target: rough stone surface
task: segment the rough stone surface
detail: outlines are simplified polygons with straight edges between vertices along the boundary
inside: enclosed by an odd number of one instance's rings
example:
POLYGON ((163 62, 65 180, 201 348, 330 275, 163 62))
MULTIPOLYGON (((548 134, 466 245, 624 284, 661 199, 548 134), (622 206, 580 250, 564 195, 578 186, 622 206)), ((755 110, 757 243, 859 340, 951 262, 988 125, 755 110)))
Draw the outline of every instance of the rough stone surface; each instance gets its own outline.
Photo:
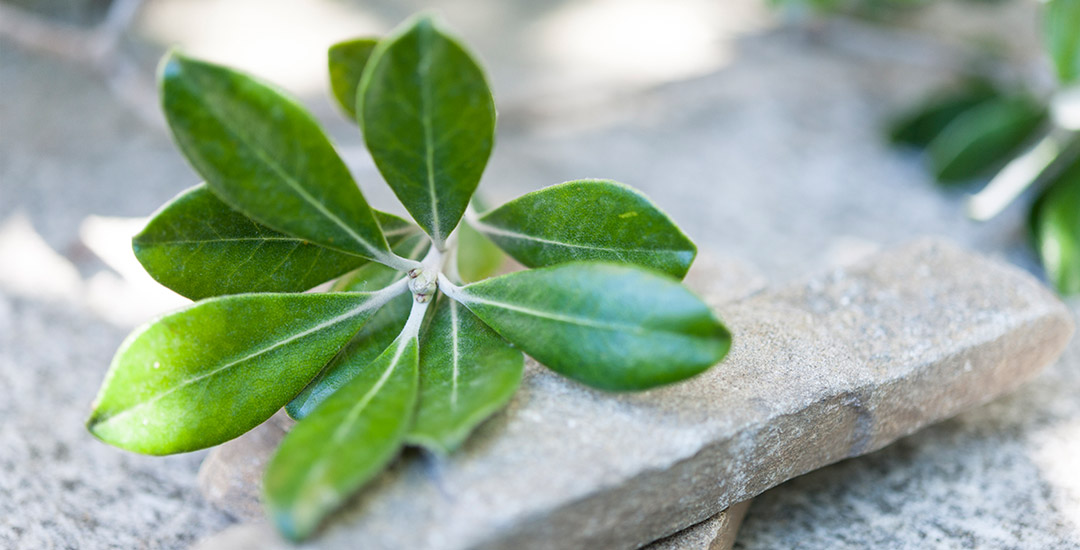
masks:
POLYGON ((72 549, 186 548, 199 537, 225 528, 231 522, 201 498, 192 480, 205 453, 159 458, 135 455, 112 448, 94 439, 83 426, 103 374, 103 370, 127 330, 108 325, 72 303, 50 303, 14 297, 0 289, 0 548, 7 550, 72 549))
MULTIPOLYGON (((1014 388, 1057 357, 1072 332, 1072 318, 1062 304, 1028 275, 939 242, 922 241, 791 287, 718 307, 734 332, 735 346, 725 363, 686 383, 638 394, 614 395, 594 391, 547 372, 531 361, 522 389, 505 411, 483 426, 459 452, 447 458, 406 457, 384 473, 311 544, 317 548, 348 548, 360 537, 372 548, 633 548, 679 531, 786 480, 828 464, 878 449, 899 438, 1014 388)), ((232 537, 229 548, 263 548, 273 540, 266 525, 238 528, 250 534, 247 545, 232 537)))
POLYGON ((737 533, 752 501, 745 501, 731 506, 708 519, 671 536, 647 545, 643 550, 731 550, 735 542, 737 533))
MULTIPOLYGON (((1012 394, 903 439, 880 451, 855 460, 848 460, 792 480, 756 498, 739 533, 737 548, 745 550, 800 548, 815 550, 859 550, 867 548, 1004 549, 1072 550, 1080 547, 1080 356, 1080 338, 1074 337, 1060 360, 1012 394)), ((1075 318, 1080 318, 1080 298, 1069 302, 1075 318)))

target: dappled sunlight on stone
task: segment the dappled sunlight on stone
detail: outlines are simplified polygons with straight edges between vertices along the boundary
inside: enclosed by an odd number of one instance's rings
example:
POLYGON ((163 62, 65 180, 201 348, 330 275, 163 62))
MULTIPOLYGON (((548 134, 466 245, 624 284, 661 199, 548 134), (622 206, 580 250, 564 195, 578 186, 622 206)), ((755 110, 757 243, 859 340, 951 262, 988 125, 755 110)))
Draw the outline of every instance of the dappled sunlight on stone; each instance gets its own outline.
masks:
POLYGON ((551 64, 565 67, 564 75, 594 85, 605 82, 611 85, 628 84, 653 84, 700 75, 718 69, 731 58, 734 40, 738 35, 762 28, 766 20, 764 7, 745 4, 741 10, 701 0, 674 0, 666 2, 650 2, 642 0, 590 0, 569 3, 535 25, 533 31, 541 52, 551 64))
POLYGON ((113 218, 90 215, 80 224, 79 233, 82 243, 114 271, 100 271, 86 280, 86 302, 94 312, 110 322, 122 326, 132 326, 145 322, 153 316, 186 305, 187 300, 159 284, 149 276, 138 262, 131 248, 131 239, 146 223, 145 218, 113 218))
POLYGON ((78 272, 72 263, 52 249, 34 228, 26 215, 19 212, 0 223, 0 275, 0 289, 18 296, 42 299, 75 299, 83 286, 78 272))

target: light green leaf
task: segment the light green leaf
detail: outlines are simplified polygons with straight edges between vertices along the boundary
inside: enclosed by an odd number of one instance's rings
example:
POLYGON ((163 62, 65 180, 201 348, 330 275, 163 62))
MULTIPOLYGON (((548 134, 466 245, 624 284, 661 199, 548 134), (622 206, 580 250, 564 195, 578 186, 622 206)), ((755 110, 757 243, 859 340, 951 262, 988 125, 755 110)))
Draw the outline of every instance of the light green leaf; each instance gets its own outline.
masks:
POLYGON ((1059 79, 1063 84, 1070 84, 1080 79, 1080 0, 1048 0, 1045 17, 1045 33, 1048 49, 1059 79))
POLYGON ((361 366, 357 375, 294 427, 285 438, 267 468, 264 480, 264 497, 269 514, 281 532, 291 539, 301 539, 310 535, 324 518, 376 474, 396 455, 411 421, 417 393, 418 344, 415 330, 407 327, 396 341, 372 362, 361 366))
POLYGON ((1012 96, 988 101, 965 112, 948 125, 927 147, 933 170, 940 183, 957 183, 989 175, 1010 160, 1031 142, 1046 120, 1046 108, 1029 96, 1012 96))
POLYGON ((407 442, 423 446, 435 452, 448 453, 459 447, 475 427, 508 402, 519 386, 523 370, 523 355, 458 303, 441 295, 431 320, 421 338, 420 367, 420 400, 413 426, 405 438, 407 442))
POLYGON ((440 283, 443 291, 469 308, 474 314, 517 347, 559 373, 597 388, 616 391, 645 389, 682 380, 701 372, 720 361, 727 353, 731 340, 729 332, 704 303, 673 279, 635 266, 594 262, 583 262, 518 272, 456 288, 440 283))
POLYGON ((696 247, 670 218, 641 193, 620 183, 604 180, 579 180, 556 185, 522 196, 481 216, 476 228, 492 240, 512 257, 528 267, 539 267, 580 260, 596 260, 632 264, 655 269, 679 278, 685 275, 696 254, 696 247))
POLYGON ((144 230, 132 239, 136 257, 152 277, 165 286, 193 300, 221 295, 251 292, 297 292, 304 291, 366 263, 364 258, 335 251, 273 230, 232 209, 214 195, 203 183, 183 192, 160 209, 152 218, 144 230))
POLYGON ((464 282, 473 282, 488 278, 498 273, 505 260, 505 256, 501 249, 472 227, 467 221, 458 226, 458 235, 457 264, 458 272, 464 282))
POLYGON ((1080 294, 1080 159, 1076 159, 1051 182, 1045 193, 1035 206, 1034 225, 1036 244, 1048 276, 1063 295, 1080 294))
POLYGON ((357 108, 366 143, 378 168, 397 196, 420 226, 441 244, 457 225, 479 181, 493 146, 495 122, 494 102, 482 70, 462 45, 428 16, 411 19, 391 36, 379 42, 367 65, 360 86, 357 108))
POLYGON ((165 316, 135 331, 118 350, 97 399, 87 427, 93 434, 107 443, 140 453, 160 455, 190 451, 215 445, 236 437, 263 422, 298 393, 336 352, 345 345, 389 295, 385 294, 333 293, 329 294, 247 294, 209 299, 165 316))
POLYGON ((360 38, 335 44, 328 50, 328 60, 331 88, 338 105, 354 122, 358 122, 356 108, 357 92, 361 77, 368 60, 378 41, 373 38, 360 38))
POLYGON ((162 106, 178 146, 218 197, 243 214, 276 230, 330 248, 385 262, 394 262, 373 213, 347 169, 316 121, 299 104, 268 84, 231 69, 188 58, 174 52, 167 55, 161 69, 162 106))
POLYGON ((890 142, 917 147, 925 147, 951 123, 958 117, 969 110, 999 95, 993 87, 980 82, 966 84, 961 88, 931 98, 908 113, 899 117, 891 123, 889 131, 890 142))

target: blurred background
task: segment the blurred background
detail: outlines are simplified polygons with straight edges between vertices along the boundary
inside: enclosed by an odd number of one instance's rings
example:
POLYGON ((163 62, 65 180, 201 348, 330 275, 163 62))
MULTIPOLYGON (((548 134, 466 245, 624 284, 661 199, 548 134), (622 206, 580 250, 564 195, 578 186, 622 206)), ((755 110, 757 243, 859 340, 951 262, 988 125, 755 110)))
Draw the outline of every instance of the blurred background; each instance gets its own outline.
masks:
MULTIPOLYGON (((1045 6, 1032 0, 968 1, 892 0, 454 0, 0 0, 0 496, 0 546, 65 548, 106 540, 121 548, 180 548, 234 521, 207 506, 194 487, 200 453, 160 459, 128 455, 94 442, 81 426, 113 351, 131 327, 186 301, 149 279, 131 253, 130 238, 159 205, 200 180, 173 146, 157 105, 155 63, 169 47, 257 74, 293 92, 326 127, 375 208, 403 212, 367 155, 356 127, 341 117, 327 91, 326 48, 341 39, 385 33, 417 10, 432 9, 442 14, 487 65, 499 110, 498 141, 479 191, 493 204, 544 186, 585 177, 616 179, 641 189, 673 216, 715 265, 751 265, 775 285, 863 256, 880 247, 931 233, 1000 257, 1044 276, 1028 232, 1028 207, 1039 190, 1000 183, 978 221, 971 219, 972 200, 1009 160, 1022 157, 1049 134, 1020 135, 1012 149, 995 153, 971 184, 939 186, 940 170, 916 147, 894 147, 889 132, 942 89, 962 89, 975 79, 1028 94, 1047 108, 1063 94, 1044 39, 1045 6)), ((987 523, 1016 515, 1016 502, 1047 515, 1032 520, 1031 532, 1080 532, 1080 478, 1063 464, 1079 455, 1080 423, 1070 422, 1031 467, 995 463, 995 447, 965 440, 988 428, 963 424, 932 433, 916 452, 939 452, 929 465, 972 457, 972 488, 986 475, 1057 476, 1052 486, 1010 484, 1015 494, 1003 503, 969 502, 987 523)), ((790 488, 752 510, 738 544, 747 548, 775 548, 783 536, 857 528, 859 488, 878 482, 865 474, 883 466, 863 461, 862 466, 790 488), (847 493, 832 489, 831 479, 857 479, 847 493)), ((1012 180, 1031 180, 1076 138, 1066 108, 1049 109, 1058 149, 1012 180)), ((908 453, 875 458, 913 478, 941 475, 908 453)), ((950 493, 947 484, 939 496, 910 495, 898 513, 932 513, 925 504, 950 493)), ((929 534, 954 541, 965 528, 942 520, 929 534)), ((1006 531, 983 547, 1013 547, 1019 535, 1006 531)))

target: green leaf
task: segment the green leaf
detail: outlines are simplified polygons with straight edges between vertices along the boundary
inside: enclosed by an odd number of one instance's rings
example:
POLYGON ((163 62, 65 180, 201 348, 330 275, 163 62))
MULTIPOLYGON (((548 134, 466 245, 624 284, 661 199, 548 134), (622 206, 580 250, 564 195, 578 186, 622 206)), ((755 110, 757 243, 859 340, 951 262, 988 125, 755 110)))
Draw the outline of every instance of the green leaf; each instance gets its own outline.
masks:
MULTIPOLYGON (((406 323, 413 299, 410 293, 406 293, 393 299, 379 310, 363 327, 360 331, 293 400, 288 403, 286 410, 290 417, 299 420, 311 414, 318 406, 359 374, 391 345, 406 323)), ((389 269, 384 266, 378 266, 384 269, 389 269)))
POLYGON ((338 105, 354 122, 358 122, 356 108, 357 92, 363 71, 372 52, 379 40, 372 38, 360 38, 335 44, 328 50, 328 60, 331 88, 338 105))
POLYGON ((214 195, 203 183, 183 192, 160 209, 152 218, 144 230, 132 239, 135 256, 155 280, 184 296, 194 300, 220 295, 253 292, 302 292, 366 263, 363 258, 335 251, 273 230, 232 209, 214 195))
POLYGON ((1080 0, 1050 0, 1047 5, 1045 17, 1045 34, 1048 49, 1059 79, 1064 84, 1072 83, 1080 79, 1080 0))
POLYGON ((951 123, 958 117, 969 110, 997 96, 998 92, 988 85, 976 82, 964 86, 960 89, 931 98, 910 112, 898 118, 891 123, 889 131, 890 142, 917 147, 925 147, 951 123))
POLYGON ((418 345, 415 328, 407 327, 393 345, 371 362, 360 366, 357 376, 331 396, 291 430, 268 465, 264 480, 264 497, 270 516, 283 534, 291 539, 301 539, 310 535, 324 518, 384 467, 400 449, 403 437, 410 424, 417 394, 418 345))
POLYGON ((407 442, 423 446, 433 451, 446 454, 459 447, 475 427, 508 402, 519 386, 523 370, 523 355, 456 301, 441 297, 421 339, 420 368, 420 400, 413 426, 406 437, 407 442))
POLYGON ((457 267, 460 276, 466 282, 473 282, 488 278, 498 273, 505 260, 505 256, 501 249, 480 233, 467 222, 459 225, 458 232, 457 267))
POLYGON ((476 227, 512 257, 528 267, 539 267, 580 260, 598 260, 638 265, 654 269, 682 279, 696 255, 696 247, 670 218, 641 193, 620 183, 604 180, 579 180, 556 185, 527 194, 481 216, 476 227))
POLYGON ((517 347, 559 373, 592 386, 608 390, 640 390, 685 379, 701 372, 720 361, 728 353, 731 335, 705 304, 675 280, 634 266, 593 262, 582 262, 513 273, 458 288, 441 285, 443 291, 469 308, 474 314, 517 347))
POLYGON ((215 445, 238 436, 260 424, 291 399, 361 327, 388 296, 384 294, 336 293, 328 294, 248 294, 209 299, 163 317, 135 331, 119 348, 101 389, 88 424, 89 430, 104 442, 139 453, 160 455, 190 451, 215 445))
POLYGON ((1072 165, 1051 181, 1048 188, 1035 206, 1034 219, 1035 238, 1037 247, 1048 275, 1060 292, 1065 295, 1080 294, 1080 159, 1073 161, 1072 165))
POLYGON ((1031 141, 1046 119, 1046 108, 1029 96, 1012 96, 988 101, 965 112, 948 125, 927 147, 933 170, 940 183, 957 183, 989 175, 1006 163, 1031 141))
POLYGON ((483 71, 462 45, 428 16, 411 19, 391 36, 379 42, 365 69, 358 96, 358 110, 366 143, 378 168, 397 196, 420 226, 441 244, 457 225, 477 186, 493 146, 496 110, 483 71))
POLYGON ((167 55, 161 69, 162 106, 177 144, 214 193, 235 209, 273 229, 337 250, 385 262, 394 262, 376 219, 348 170, 315 120, 297 103, 266 83, 231 69, 184 57, 174 52, 167 55))

